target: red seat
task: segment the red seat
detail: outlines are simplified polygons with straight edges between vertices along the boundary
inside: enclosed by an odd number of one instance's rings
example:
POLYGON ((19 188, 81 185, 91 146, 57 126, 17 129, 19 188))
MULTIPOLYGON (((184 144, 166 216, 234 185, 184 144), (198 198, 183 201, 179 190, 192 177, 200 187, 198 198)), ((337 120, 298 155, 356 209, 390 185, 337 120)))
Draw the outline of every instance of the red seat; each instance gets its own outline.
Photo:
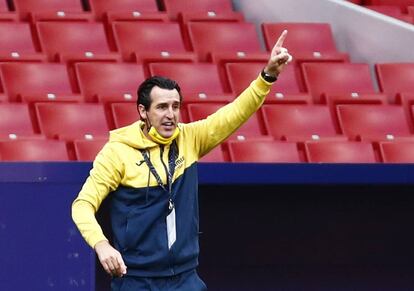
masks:
POLYGON ((402 12, 403 13, 407 13, 407 7, 410 6, 414 6, 414 0, 368 0, 363 2, 365 3, 363 4, 370 5, 395 5, 399 6, 402 12))
POLYGON ((278 139, 284 139, 298 141, 303 141, 327 137, 332 137, 336 136, 335 128, 329 110, 327 106, 311 105, 275 105, 264 105, 263 108, 264 119, 267 129, 271 135, 278 139))
POLYGON ((188 25, 189 35, 192 46, 194 50, 197 54, 200 61, 208 61, 212 54, 216 53, 229 52, 233 53, 240 52, 240 53, 247 52, 261 52, 261 48, 254 24, 250 23, 216 23, 190 22, 188 25))
POLYGON ((283 31, 284 30, 288 30, 288 36, 285 41, 284 45, 294 57, 297 61, 297 59, 309 61, 322 61, 324 60, 343 61, 347 60, 347 55, 339 52, 336 47, 330 24, 328 23, 263 23, 262 26, 263 33, 266 46, 269 51, 272 49, 276 41, 283 31))
POLYGON ((139 13, 154 12, 158 12, 157 4, 155 0, 142 0, 138 1, 134 0, 104 0, 106 1, 98 0, 91 0, 89 1, 91 9, 97 20, 102 20, 105 14, 109 12, 134 12, 139 13))
POLYGON ((376 64, 376 72, 377 72, 380 89, 382 92, 386 93, 393 102, 395 102, 395 97, 397 93, 414 93, 414 63, 389 63, 387 64, 376 64))
POLYGON ((7 0, 0 0, 0 21, 17 21, 18 19, 17 15, 14 13, 9 11, 7 4, 7 0))
POLYGON ((4 22, 0 22, 0 61, 42 61, 47 60, 45 56, 41 54, 36 52, 36 49, 32 37, 29 24, 25 23, 4 22))
POLYGON ((339 123, 343 133, 351 139, 355 139, 364 138, 364 140, 385 140, 391 136, 408 136, 411 134, 402 106, 380 105, 337 105, 339 123))
POLYGON ((178 16, 178 20, 180 24, 185 26, 189 22, 243 22, 244 18, 243 14, 239 12, 230 11, 216 12, 211 11, 193 12, 187 11, 185 12, 181 12, 178 16))
POLYGON ((269 141, 253 141, 249 142, 247 141, 243 142, 231 141, 228 144, 230 159, 233 162, 242 162, 265 163, 296 163, 301 162, 299 154, 296 143, 285 142, 269 141))
POLYGON ((113 27, 116 44, 119 50, 122 54, 125 60, 132 60, 134 56, 140 61, 146 58, 157 57, 164 60, 171 60, 175 53, 187 54, 187 59, 191 60, 194 59, 192 53, 187 53, 184 44, 181 34, 179 25, 176 23, 150 22, 114 22, 113 27))
POLYGON ((372 144, 367 142, 336 141, 310 141, 305 143, 305 149, 307 157, 309 162, 314 163, 375 163, 376 161, 375 153, 372 144))
POLYGON ((376 93, 372 80, 368 64, 321 63, 323 64, 313 63, 303 63, 304 79, 308 92, 312 95, 315 102, 320 103, 326 94, 331 94, 356 93, 360 94, 367 93, 376 93))
POLYGON ((145 78, 142 66, 134 64, 118 63, 77 63, 75 67, 80 89, 80 90, 86 101, 94 101, 99 100, 103 102, 121 102, 123 101, 132 102, 136 100, 136 92, 139 85, 145 78))
POLYGON ((115 127, 118 128, 126 126, 131 124, 139 120, 140 118, 137 108, 135 103, 113 103, 111 105, 114 123, 115 127))
POLYGON ((177 81, 183 93, 184 100, 186 93, 220 94, 224 93, 220 79, 218 74, 216 65, 201 63, 194 64, 186 63, 151 63, 149 67, 151 75, 153 76, 157 75, 167 77, 176 81, 177 81))
MULTIPOLYGON (((189 121, 191 122, 203 119, 214 113, 226 104, 205 103, 207 104, 188 104, 187 107, 189 117, 189 121)), ((261 117, 259 113, 256 113, 248 119, 248 121, 237 130, 235 135, 242 136, 246 135, 247 136, 259 136, 266 135, 266 131, 263 126, 261 121, 261 117)))
POLYGON ((34 130, 31 119, 28 106, 25 104, 21 104, 8 103, 4 104, 0 104, 0 134, 5 135, 11 135, 9 134, 18 135, 30 135, 34 134, 34 130))
POLYGON ((364 7, 377 12, 397 19, 411 23, 413 22, 413 20, 409 15, 405 14, 403 14, 400 7, 396 5, 365 5, 364 7))
POLYGON ((4 141, 0 142, 0 156, 1 160, 6 161, 68 161, 69 159, 67 151, 65 142, 61 141, 49 140, 17 140, 13 141, 4 141))
POLYGON ((383 142, 379 143, 380 152, 384 163, 414 163, 414 141, 410 142, 405 142, 395 141, 393 142, 383 142))
POLYGON ((223 151, 220 145, 216 147, 208 153, 202 157, 201 158, 199 161, 199 162, 206 163, 216 163, 225 162, 223 151))
MULTIPOLYGON (((276 83, 272 87, 265 101, 267 103, 307 103, 311 102, 310 96, 306 94, 300 93, 299 86, 296 80, 295 70, 293 66, 287 66, 283 73, 279 77, 276 83)), ((266 64, 264 63, 228 63, 226 66, 227 74, 231 90, 236 96, 242 92, 249 86, 251 82, 257 78, 259 74, 266 64)))
POLYGON ((94 139, 92 140, 77 140, 73 141, 76 158, 76 160, 81 161, 93 161, 98 153, 100 151, 107 141, 107 139, 94 139))
POLYGON ((67 71, 66 66, 59 64, 27 63, 5 63, 0 65, 0 72, 3 83, 5 93, 8 95, 10 101, 16 101, 20 99, 21 95, 36 94, 53 94, 57 95, 62 94, 72 94, 72 90, 67 71))
POLYGON ((37 118, 39 122, 40 131, 49 138, 57 138, 65 140, 83 139, 91 139, 95 137, 106 137, 109 130, 105 116, 103 105, 93 104, 88 104, 52 103, 37 103, 35 105, 37 118))
POLYGON ((19 15, 22 20, 27 20, 30 13, 55 12, 65 12, 82 13, 83 11, 82 5, 81 1, 77 0, 62 0, 58 1, 42 0, 13 0, 15 8, 19 15))
POLYGON ((233 11, 232 2, 231 0, 204 0, 192 1, 190 6, 188 1, 184 0, 163 0, 164 7, 167 12, 172 20, 176 20, 180 12, 216 12, 214 13, 222 12, 226 12, 233 11))
POLYGON ((103 25, 99 23, 67 22, 38 22, 36 25, 42 50, 48 55, 51 61, 64 61, 74 59, 82 59, 90 61, 96 60, 111 60, 115 61, 119 59, 119 56, 115 53, 111 53, 106 37, 103 25))

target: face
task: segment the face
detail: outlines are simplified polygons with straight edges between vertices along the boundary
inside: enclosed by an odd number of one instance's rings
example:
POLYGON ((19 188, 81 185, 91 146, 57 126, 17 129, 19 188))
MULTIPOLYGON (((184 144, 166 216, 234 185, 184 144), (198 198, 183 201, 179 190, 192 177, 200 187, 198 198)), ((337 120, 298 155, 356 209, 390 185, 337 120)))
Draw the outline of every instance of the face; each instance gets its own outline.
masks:
POLYGON ((146 111, 143 105, 139 105, 139 110, 142 118, 147 119, 151 125, 157 130, 159 134, 165 138, 171 137, 176 129, 179 118, 180 110, 180 95, 176 89, 171 90, 167 89, 163 89, 155 85, 150 94, 152 102, 148 111, 146 111))

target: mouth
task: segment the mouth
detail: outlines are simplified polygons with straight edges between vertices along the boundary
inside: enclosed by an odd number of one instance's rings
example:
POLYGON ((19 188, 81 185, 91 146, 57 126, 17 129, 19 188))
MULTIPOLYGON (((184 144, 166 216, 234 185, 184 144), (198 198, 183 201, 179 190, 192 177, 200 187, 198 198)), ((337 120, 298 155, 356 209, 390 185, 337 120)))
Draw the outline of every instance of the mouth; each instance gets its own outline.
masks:
POLYGON ((164 129, 169 130, 173 130, 175 127, 175 123, 173 122, 163 122, 162 125, 164 128, 164 129))

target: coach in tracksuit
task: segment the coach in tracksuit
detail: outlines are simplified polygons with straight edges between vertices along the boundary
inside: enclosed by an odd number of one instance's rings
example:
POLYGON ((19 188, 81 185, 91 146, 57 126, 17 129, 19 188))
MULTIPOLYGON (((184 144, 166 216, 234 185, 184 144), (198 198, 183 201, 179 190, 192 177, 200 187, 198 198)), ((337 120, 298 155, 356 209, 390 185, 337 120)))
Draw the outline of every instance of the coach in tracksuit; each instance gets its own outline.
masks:
POLYGON ((89 176, 72 206, 72 217, 82 235, 90 246, 94 248, 105 271, 113 276, 111 286, 113 290, 131 291, 148 290, 172 290, 189 291, 208 290, 197 274, 199 249, 198 238, 198 194, 197 161, 239 128, 260 107, 269 91, 270 87, 291 57, 282 45, 287 33, 285 30, 280 37, 272 51, 268 63, 261 73, 241 95, 232 102, 205 119, 187 124, 178 123, 182 98, 179 87, 174 81, 160 77, 152 77, 143 82, 139 87, 137 105, 141 120, 128 126, 111 131, 109 141, 97 155, 89 176), (96 219, 95 214, 102 202, 110 194, 112 198, 110 212, 114 240, 111 246, 96 219))

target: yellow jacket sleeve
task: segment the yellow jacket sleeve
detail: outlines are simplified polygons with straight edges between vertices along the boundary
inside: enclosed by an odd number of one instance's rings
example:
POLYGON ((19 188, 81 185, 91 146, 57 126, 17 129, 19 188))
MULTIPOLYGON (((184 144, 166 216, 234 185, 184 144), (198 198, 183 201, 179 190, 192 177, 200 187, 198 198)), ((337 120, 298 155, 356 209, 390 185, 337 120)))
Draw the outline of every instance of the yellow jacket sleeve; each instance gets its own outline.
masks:
POLYGON ((252 82, 248 88, 244 91, 231 103, 221 108, 216 112, 205 119, 187 125, 195 138, 194 145, 199 154, 200 158, 223 141, 234 132, 254 114, 264 102, 264 99, 269 92, 272 84, 266 81, 259 75, 257 79, 252 82))
POLYGON ((93 167, 77 198, 74 201, 72 205, 72 218, 79 230, 81 234, 89 245, 93 248, 97 242, 107 239, 103 233, 102 229, 96 220, 95 215, 103 200, 109 193, 117 188, 123 175, 122 165, 116 153, 112 148, 110 143, 107 143, 97 156, 94 162, 93 167))

